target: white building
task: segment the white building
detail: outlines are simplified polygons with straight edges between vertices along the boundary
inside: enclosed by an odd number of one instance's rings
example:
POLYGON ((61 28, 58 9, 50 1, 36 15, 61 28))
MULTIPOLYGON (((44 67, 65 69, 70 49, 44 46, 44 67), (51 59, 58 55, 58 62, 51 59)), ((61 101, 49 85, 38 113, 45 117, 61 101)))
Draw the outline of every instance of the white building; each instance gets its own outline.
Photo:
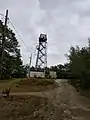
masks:
POLYGON ((39 77, 44 78, 45 77, 44 72, 31 71, 30 73, 30 77, 39 77))
POLYGON ((50 77, 53 78, 57 78, 57 75, 55 71, 50 71, 50 77))
MULTIPOLYGON (((44 72, 31 71, 30 73, 30 77, 36 77, 39 78, 37 77, 45 78, 45 76, 44 72)), ((50 71, 49 75, 51 79, 52 78, 57 78, 56 72, 54 71, 50 71)), ((27 76, 28 76, 28 75, 27 74, 27 76)))

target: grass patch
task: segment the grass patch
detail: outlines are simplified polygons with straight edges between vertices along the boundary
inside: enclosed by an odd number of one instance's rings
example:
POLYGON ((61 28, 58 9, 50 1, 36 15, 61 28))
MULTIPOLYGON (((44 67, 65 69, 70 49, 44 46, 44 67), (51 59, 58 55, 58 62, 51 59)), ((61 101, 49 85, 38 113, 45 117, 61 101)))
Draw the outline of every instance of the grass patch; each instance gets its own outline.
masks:
POLYGON ((3 83, 7 83, 13 81, 15 79, 9 79, 7 80, 0 80, 0 84, 3 83))
POLYGON ((50 79, 45 79, 33 78, 27 79, 29 78, 25 78, 23 79, 15 79, 11 81, 3 83, 0 83, 0 91, 4 89, 9 88, 11 85, 11 92, 38 92, 42 91, 49 90, 56 88, 57 86, 55 81, 50 79))

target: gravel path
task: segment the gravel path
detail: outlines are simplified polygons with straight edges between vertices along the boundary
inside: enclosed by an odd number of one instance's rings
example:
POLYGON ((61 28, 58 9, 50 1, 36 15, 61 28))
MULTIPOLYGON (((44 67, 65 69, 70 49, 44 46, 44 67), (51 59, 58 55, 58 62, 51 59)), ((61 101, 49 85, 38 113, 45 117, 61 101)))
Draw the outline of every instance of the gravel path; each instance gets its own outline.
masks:
POLYGON ((79 93, 76 92, 75 88, 70 85, 66 82, 62 80, 56 80, 57 84, 58 82, 59 87, 51 91, 45 92, 34 92, 22 93, 24 92, 16 93, 11 93, 11 95, 33 95, 43 97, 47 97, 49 102, 48 103, 48 104, 51 103, 55 106, 53 110, 51 109, 53 108, 48 109, 47 112, 44 113, 47 118, 46 120, 90 120, 90 99, 87 98, 83 96, 80 96, 79 93))
POLYGON ((72 87, 72 86, 65 82, 61 82, 61 80, 57 80, 57 81, 59 85, 60 86, 56 89, 55 90, 53 94, 53 98, 52 100, 53 104, 57 107, 55 114, 53 116, 53 120, 90 120, 90 99, 87 98, 83 96, 80 96, 79 93, 76 92, 75 88, 72 87))

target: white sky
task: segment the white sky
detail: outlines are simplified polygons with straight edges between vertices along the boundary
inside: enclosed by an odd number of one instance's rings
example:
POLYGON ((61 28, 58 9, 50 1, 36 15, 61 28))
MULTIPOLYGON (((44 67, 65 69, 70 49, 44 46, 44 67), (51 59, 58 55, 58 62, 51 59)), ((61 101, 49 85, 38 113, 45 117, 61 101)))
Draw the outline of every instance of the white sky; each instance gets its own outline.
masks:
MULTIPOLYGON (((38 42, 38 38, 40 33, 46 33, 48 36, 48 65, 54 65, 67 62, 67 60, 65 56, 65 54, 67 54, 69 49, 71 45, 78 45, 82 46, 87 45, 88 39, 89 36, 90 38, 90 0, 0 0, 0 13, 1 13, 5 14, 5 10, 8 9, 9 11, 9 17, 21 36, 24 41, 32 52, 34 51, 35 53, 35 49, 38 42)), ((22 58, 24 62, 24 64, 27 64, 29 61, 29 57, 30 53, 20 39, 18 39, 21 47, 22 58)), ((35 65, 35 54, 33 57, 33 63, 31 64, 35 65)), ((10 22, 8 25, 11 27, 10 22)))

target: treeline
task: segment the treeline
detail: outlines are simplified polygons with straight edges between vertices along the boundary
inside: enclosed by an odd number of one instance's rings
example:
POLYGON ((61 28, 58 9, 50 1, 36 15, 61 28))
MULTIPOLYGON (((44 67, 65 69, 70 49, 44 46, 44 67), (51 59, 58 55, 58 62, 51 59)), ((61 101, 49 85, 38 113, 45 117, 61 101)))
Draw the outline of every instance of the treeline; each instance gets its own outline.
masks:
POLYGON ((69 51, 69 54, 67 56, 69 61, 70 62, 63 65, 52 66, 50 69, 56 71, 57 73, 57 78, 60 78, 69 79, 69 82, 75 86, 85 88, 90 88, 90 42, 89 40, 88 44, 89 45, 81 48, 79 46, 73 47, 72 45, 69 51))
POLYGON ((70 61, 69 66, 71 73, 72 77, 76 79, 74 80, 69 81, 76 86, 84 88, 90 88, 90 41, 88 41, 88 46, 87 46, 80 48, 79 46, 75 47, 71 47, 69 52, 70 54, 68 55, 69 63, 70 61))

